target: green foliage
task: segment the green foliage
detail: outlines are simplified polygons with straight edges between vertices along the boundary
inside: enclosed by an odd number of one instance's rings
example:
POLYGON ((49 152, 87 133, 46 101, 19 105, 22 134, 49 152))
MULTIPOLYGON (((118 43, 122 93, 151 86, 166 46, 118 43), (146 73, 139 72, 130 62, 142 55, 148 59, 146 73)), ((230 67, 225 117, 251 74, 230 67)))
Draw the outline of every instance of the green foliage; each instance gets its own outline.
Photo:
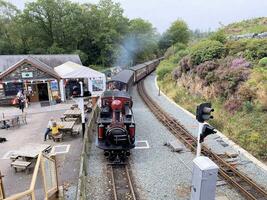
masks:
POLYGON ((197 65, 206 61, 208 61, 214 59, 221 58, 223 55, 225 51, 225 49, 222 43, 218 41, 210 40, 204 40, 200 42, 191 47, 190 55, 192 60, 193 64, 197 65))
POLYGON ((211 34, 209 38, 211 40, 213 40, 221 42, 222 44, 226 43, 227 39, 227 38, 223 30, 222 29, 216 32, 211 34))
POLYGON ((261 59, 258 64, 259 64, 259 66, 263 67, 267 67, 267 57, 265 57, 261 59))
POLYGON ((258 18, 246 20, 243 21, 230 24, 225 27, 224 28, 225 33, 229 35, 237 35, 251 33, 258 33, 267 32, 267 28, 266 24, 267 22, 267 18, 265 17, 260 17, 262 18, 258 18))
POLYGON ((3 0, 0 0, 0 54, 22 54, 71 53, 77 51, 82 58, 83 64, 87 65, 91 64, 107 66, 113 65, 119 55, 118 51, 127 37, 129 36, 131 31, 138 44, 143 44, 145 47, 133 57, 140 62, 153 57, 157 52, 157 33, 150 23, 140 19, 130 20, 124 16, 123 10, 118 2, 116 3, 111 0, 101 0, 96 4, 83 4, 75 3, 69 0, 38 0, 27 3, 23 11, 19 11, 15 6, 3 0))
POLYGON ((172 70, 173 70, 175 65, 172 62, 164 60, 164 61, 161 62, 159 66, 158 66, 156 71, 158 78, 158 80, 162 80, 166 75, 171 74, 172 70))
POLYGON ((187 24, 184 21, 180 20, 175 20, 170 27, 162 36, 159 42, 159 47, 163 49, 166 49, 172 45, 173 45, 176 43, 180 43, 187 44, 189 40, 190 34, 187 24))

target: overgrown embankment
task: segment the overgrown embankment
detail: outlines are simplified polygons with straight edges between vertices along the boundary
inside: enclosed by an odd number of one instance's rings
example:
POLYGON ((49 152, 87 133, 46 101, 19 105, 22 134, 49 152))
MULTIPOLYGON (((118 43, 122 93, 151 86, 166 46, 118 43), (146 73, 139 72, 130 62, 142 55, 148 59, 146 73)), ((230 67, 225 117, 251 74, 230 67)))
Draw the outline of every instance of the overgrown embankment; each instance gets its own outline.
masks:
POLYGON ((187 46, 179 44, 174 45, 168 49, 165 55, 166 59, 161 63, 157 70, 158 81, 163 91, 177 103, 193 113, 195 113, 196 106, 200 103, 207 101, 211 102, 215 109, 214 120, 211 120, 211 124, 245 149, 249 151, 258 158, 265 160, 267 159, 267 39, 246 39, 235 41, 228 41, 222 30, 213 34, 208 38, 187 46))

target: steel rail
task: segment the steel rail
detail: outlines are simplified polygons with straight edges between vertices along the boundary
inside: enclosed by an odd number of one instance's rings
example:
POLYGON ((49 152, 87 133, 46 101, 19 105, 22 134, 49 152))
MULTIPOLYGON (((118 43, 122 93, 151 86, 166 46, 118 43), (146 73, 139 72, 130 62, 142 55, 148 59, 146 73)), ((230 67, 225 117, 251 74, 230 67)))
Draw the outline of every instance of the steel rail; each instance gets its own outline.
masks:
POLYGON ((131 200, 137 200, 134 189, 131 176, 129 172, 128 166, 125 164, 118 164, 120 165, 112 164, 108 164, 109 168, 110 168, 111 180, 113 194, 114 200, 122 200, 126 199, 131 200), (114 172, 115 170, 119 171, 119 175, 114 172), (123 196, 121 199, 120 197, 123 195, 123 196), (122 190, 123 191, 118 191, 118 190, 122 190))
MULTIPOLYGON (((213 160, 219 167, 219 174, 229 183, 233 186, 240 191, 243 196, 250 200, 267 200, 267 192, 251 179, 247 176, 234 167, 232 166, 205 145, 202 145, 201 153, 206 156, 213 160)), ((147 93, 144 87, 143 81, 138 83, 137 88, 139 94, 142 99, 148 107, 160 122, 164 125, 180 140, 188 147, 191 151, 196 152, 197 144, 197 139, 193 136, 181 125, 180 125, 178 121, 173 118, 160 107, 147 93)))

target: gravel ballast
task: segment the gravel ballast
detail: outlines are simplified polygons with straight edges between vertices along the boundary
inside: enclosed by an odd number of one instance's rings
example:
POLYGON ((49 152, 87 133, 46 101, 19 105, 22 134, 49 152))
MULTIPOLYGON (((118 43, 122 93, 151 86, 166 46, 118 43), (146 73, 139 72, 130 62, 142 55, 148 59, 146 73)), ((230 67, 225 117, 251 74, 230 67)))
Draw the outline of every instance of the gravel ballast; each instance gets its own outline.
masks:
MULTIPOLYGON (((246 174, 252 179, 266 189, 267 189, 267 171, 263 169, 254 163, 250 160, 242 153, 242 149, 238 147, 234 147, 226 142, 228 141, 222 139, 218 134, 208 136, 205 140, 205 144, 209 147, 213 149, 216 153, 235 152, 239 153, 238 160, 239 165, 236 167, 246 174)), ((155 72, 148 76, 145 80, 145 87, 148 93, 164 110, 170 114, 180 122, 192 135, 197 136, 198 124, 193 115, 187 111, 176 106, 176 105, 163 95, 158 96, 158 88, 156 87, 155 76, 155 72)), ((245 154, 252 157, 249 153, 245 154)))

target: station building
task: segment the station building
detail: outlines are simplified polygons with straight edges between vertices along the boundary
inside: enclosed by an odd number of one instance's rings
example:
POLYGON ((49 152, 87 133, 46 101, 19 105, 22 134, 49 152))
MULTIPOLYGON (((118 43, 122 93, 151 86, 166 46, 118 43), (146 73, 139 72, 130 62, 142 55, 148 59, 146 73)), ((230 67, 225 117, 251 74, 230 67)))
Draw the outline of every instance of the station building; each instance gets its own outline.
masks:
POLYGON ((101 92, 105 90, 105 75, 82 65, 81 61, 78 55, 0 55, 0 105, 10 104, 17 94, 19 90, 24 90, 31 102, 37 102, 48 101, 53 102, 64 101, 69 98, 71 87, 80 81, 84 82, 84 91, 88 90, 93 94, 100 95, 101 92), (96 88, 98 84, 101 88, 96 88), (65 72, 69 72, 66 75, 65 72), (56 71, 56 67, 58 67, 56 71))

